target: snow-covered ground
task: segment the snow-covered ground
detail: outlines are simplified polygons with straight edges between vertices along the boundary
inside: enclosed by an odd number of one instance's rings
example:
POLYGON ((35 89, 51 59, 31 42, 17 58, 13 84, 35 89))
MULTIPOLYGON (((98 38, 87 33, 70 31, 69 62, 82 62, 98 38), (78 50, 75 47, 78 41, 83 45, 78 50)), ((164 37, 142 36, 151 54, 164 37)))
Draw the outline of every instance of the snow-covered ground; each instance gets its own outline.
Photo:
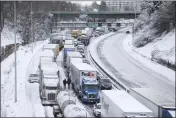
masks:
POLYGON ((30 62, 32 57, 43 45, 44 44, 48 42, 48 40, 44 41, 39 41, 34 44, 33 43, 34 47, 33 54, 31 48, 32 47, 31 45, 25 46, 20 46, 17 52, 17 100, 16 104, 14 101, 15 93, 15 76, 14 60, 15 58, 13 53, 7 58, 3 61, 1 63, 1 99, 2 111, 1 109, 2 114, 8 117, 22 117, 27 116, 26 102, 25 84, 26 80, 26 73, 28 65, 30 62))
MULTIPOLYGON (((136 87, 149 87, 151 88, 158 89, 162 92, 160 93, 166 94, 167 92, 168 99, 174 100, 175 96, 174 94, 175 92, 175 87, 174 82, 170 81, 170 79, 168 79, 170 73, 166 73, 167 77, 166 77, 162 74, 158 73, 153 70, 153 66, 149 66, 149 67, 146 66, 137 59, 135 58, 137 57, 133 58, 130 56, 135 54, 132 53, 134 52, 126 53, 126 48, 130 46, 128 46, 124 49, 123 43, 124 39, 128 38, 130 35, 132 38, 131 34, 127 35, 126 34, 126 29, 123 30, 125 31, 117 32, 117 34, 116 34, 106 38, 104 35, 90 44, 89 49, 90 53, 92 56, 103 69, 120 83, 127 88, 136 87)), ((144 63, 150 64, 148 63, 153 63, 149 60, 146 61, 149 61, 144 63)), ((142 59, 143 61, 146 59, 142 59)), ((159 68, 158 71, 160 70, 159 68)))
MULTIPOLYGON (((14 36, 14 30, 13 29, 8 27, 8 26, 5 25, 1 33, 1 46, 5 46, 10 44, 14 44, 15 43, 14 36)), ((21 37, 17 32, 16 36, 16 40, 17 38, 16 43, 21 43, 21 37)))
POLYGON ((123 46, 125 50, 130 56, 136 60, 137 60, 141 63, 146 67, 151 69, 156 72, 167 78, 173 82, 175 83, 175 71, 172 70, 164 66, 159 64, 152 61, 151 60, 151 52, 154 50, 158 50, 162 52, 157 54, 159 57, 164 59, 169 60, 169 62, 175 63, 175 34, 173 31, 159 38, 164 38, 161 40, 157 40, 156 42, 150 43, 145 46, 141 48, 135 48, 132 44, 132 36, 131 34, 126 37, 123 43, 123 46))

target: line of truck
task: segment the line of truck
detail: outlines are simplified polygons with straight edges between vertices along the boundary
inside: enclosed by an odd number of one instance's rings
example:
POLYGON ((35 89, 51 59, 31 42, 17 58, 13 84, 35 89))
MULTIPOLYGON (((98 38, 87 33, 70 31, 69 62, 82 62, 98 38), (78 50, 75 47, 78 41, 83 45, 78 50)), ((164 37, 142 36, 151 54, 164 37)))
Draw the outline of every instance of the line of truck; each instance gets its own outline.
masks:
MULTIPOLYGON (((54 62, 53 58, 60 53, 56 54, 47 54, 50 56, 41 55, 40 60, 39 67, 38 65, 39 70, 40 84, 39 88, 41 100, 43 105, 53 105, 53 113, 56 118, 60 113, 65 117, 86 117, 90 116, 83 106, 82 107, 77 99, 77 97, 84 103, 98 103, 102 106, 97 110, 99 108, 94 107, 95 111, 97 116, 106 117, 123 117, 127 118, 136 117, 163 117, 171 118, 175 116, 175 102, 166 97, 156 94, 157 92, 148 88, 131 88, 128 94, 125 90, 106 90, 100 91, 99 82, 97 81, 97 77, 98 71, 88 63, 85 63, 86 58, 83 58, 82 54, 77 50, 74 44, 74 41, 66 41, 65 39, 65 43, 63 49, 63 57, 62 62, 68 79, 71 79, 72 88, 75 92, 76 96, 72 95, 72 94, 65 90, 60 86, 62 81, 60 74, 60 67, 54 62)), ((48 53, 50 49, 50 51, 54 51, 56 46, 48 46, 53 43, 45 45, 42 51, 48 53)))

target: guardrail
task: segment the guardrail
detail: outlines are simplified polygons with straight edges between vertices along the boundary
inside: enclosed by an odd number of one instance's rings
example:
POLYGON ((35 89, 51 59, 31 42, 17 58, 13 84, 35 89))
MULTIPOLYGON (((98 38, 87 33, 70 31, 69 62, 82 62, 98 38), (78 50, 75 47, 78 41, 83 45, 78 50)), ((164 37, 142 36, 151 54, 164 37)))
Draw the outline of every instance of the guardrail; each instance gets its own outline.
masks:
MULTIPOLYGON (((14 46, 13 47, 2 55, 0 57, 1 61, 0 59, 1 62, 15 51, 14 46)), ((17 45, 17 51, 19 46, 20 45, 17 45)))
POLYGON ((122 90, 123 89, 129 93, 130 92, 128 88, 127 88, 115 79, 109 74, 100 66, 99 65, 94 59, 91 54, 89 50, 89 53, 91 60, 97 65, 95 66, 99 66, 98 67, 101 71, 107 75, 107 77, 109 77, 113 82, 117 84, 118 86, 115 87, 119 88, 117 87, 119 86, 122 90))

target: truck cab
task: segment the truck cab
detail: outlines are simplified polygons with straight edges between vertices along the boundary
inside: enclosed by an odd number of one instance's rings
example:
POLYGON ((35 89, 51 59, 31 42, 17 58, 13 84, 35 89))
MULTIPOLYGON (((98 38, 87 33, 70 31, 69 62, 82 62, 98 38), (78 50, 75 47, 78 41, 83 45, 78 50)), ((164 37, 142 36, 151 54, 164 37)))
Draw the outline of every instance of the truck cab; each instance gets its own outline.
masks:
POLYGON ((41 93, 42 101, 42 105, 53 105, 57 104, 56 99, 57 94, 57 90, 59 86, 58 80, 56 79, 50 79, 50 76, 49 79, 45 78, 44 79, 43 87, 41 93))
POLYGON ((84 79, 83 80, 80 95, 82 97, 82 101, 85 102, 93 103, 100 102, 99 89, 98 83, 97 80, 93 80, 93 81, 86 79, 88 80, 84 79))

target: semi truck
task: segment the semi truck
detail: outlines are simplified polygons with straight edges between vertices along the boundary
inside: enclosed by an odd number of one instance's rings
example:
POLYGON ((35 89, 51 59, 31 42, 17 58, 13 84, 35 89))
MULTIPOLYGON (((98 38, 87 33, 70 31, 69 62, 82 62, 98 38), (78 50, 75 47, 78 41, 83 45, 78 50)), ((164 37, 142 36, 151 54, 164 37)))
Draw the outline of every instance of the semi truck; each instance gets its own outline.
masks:
POLYGON ((76 93, 81 100, 82 102, 93 103, 98 102, 100 101, 99 90, 99 85, 97 79, 97 73, 96 69, 95 69, 86 63, 72 63, 70 69, 70 71, 73 91, 74 89, 76 93))
POLYGON ((89 113, 79 104, 78 105, 78 100, 75 99, 77 99, 76 96, 71 93, 70 93, 67 91, 60 91, 57 96, 57 105, 54 105, 53 108, 53 114, 56 118, 57 116, 72 117, 90 117, 89 113))
POLYGON ((67 57, 66 64, 67 62, 66 67, 67 72, 68 74, 70 67, 69 69, 70 65, 70 62, 71 58, 82 58, 82 55, 78 52, 67 52, 67 57))
POLYGON ((149 109, 134 98, 127 93, 127 92, 123 90, 119 90, 117 89, 115 90, 102 90, 101 103, 101 117, 122 117, 126 118, 139 117, 153 117, 153 112, 149 109))
POLYGON ((65 45, 74 45, 74 40, 65 40, 64 46, 65 45))
POLYGON ((54 62, 56 60, 57 56, 58 55, 60 51, 59 44, 45 44, 42 49, 43 50, 52 50, 54 54, 54 62))
POLYGON ((41 101, 43 105, 52 105, 56 104, 56 93, 59 86, 59 79, 60 81, 59 76, 59 70, 56 63, 47 61, 46 60, 41 62, 40 61, 39 72, 39 89, 41 101))
POLYGON ((57 105, 54 105, 53 108, 53 114, 56 118, 58 114, 59 116, 59 113, 62 117, 63 115, 63 114, 65 107, 69 105, 70 104, 76 104, 76 98, 72 95, 68 93, 70 92, 64 91, 59 91, 57 95, 57 105))
POLYGON ((154 117, 167 118, 165 117, 170 118, 174 118, 175 116, 176 109, 175 104, 175 98, 168 98, 171 96, 167 96, 167 94, 161 92, 163 91, 154 90, 150 88, 131 88, 130 91, 130 95, 132 96, 147 107, 153 111, 154 115, 154 117))
POLYGON ((71 52, 75 51, 75 49, 74 45, 64 45, 63 56, 63 63, 64 67, 66 67, 67 53, 67 52, 71 52))

